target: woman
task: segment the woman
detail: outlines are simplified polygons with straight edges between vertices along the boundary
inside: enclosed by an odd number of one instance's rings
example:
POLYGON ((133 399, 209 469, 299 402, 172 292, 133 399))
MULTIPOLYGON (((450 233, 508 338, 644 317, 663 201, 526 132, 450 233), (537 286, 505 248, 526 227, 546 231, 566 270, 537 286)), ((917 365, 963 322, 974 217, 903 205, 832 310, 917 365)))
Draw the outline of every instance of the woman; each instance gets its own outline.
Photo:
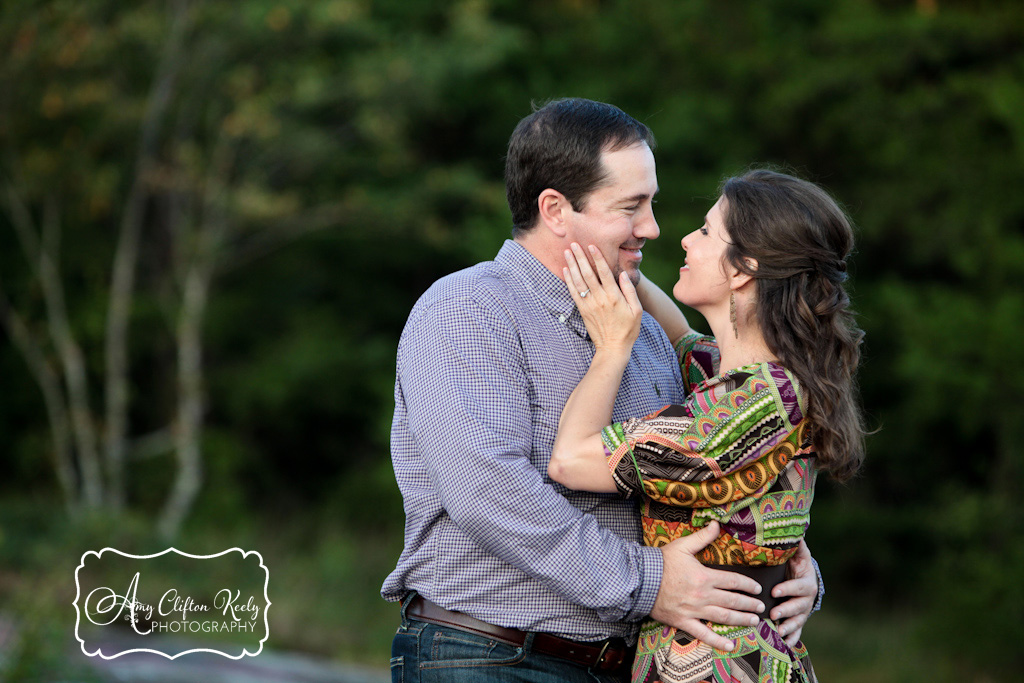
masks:
MULTIPOLYGON (((596 348, 589 371, 565 405, 549 470, 550 477, 573 489, 614 492, 641 497, 644 543, 657 547, 718 522, 720 536, 697 557, 702 563, 743 572, 761 583, 764 597, 785 577, 785 568, 805 534, 817 471, 825 471, 841 482, 854 475, 863 458, 863 426, 853 384, 862 333, 856 329, 843 285, 854 235, 845 214, 823 190, 808 182, 772 171, 756 170, 726 181, 703 226, 681 240, 686 257, 673 293, 676 299, 702 313, 713 331, 710 337, 694 333, 669 297, 643 278, 636 289, 623 273, 617 282, 597 249, 589 249, 596 273, 577 244, 567 253, 566 280, 596 348), (678 350, 687 399, 683 406, 670 406, 653 415, 607 426, 620 380, 645 309, 658 320, 678 350)), ((814 674, 802 643, 787 644, 768 615, 769 604, 756 627, 708 626, 733 641, 732 651, 717 650, 683 632, 649 621, 642 627, 633 674, 633 681, 815 681, 814 674)))

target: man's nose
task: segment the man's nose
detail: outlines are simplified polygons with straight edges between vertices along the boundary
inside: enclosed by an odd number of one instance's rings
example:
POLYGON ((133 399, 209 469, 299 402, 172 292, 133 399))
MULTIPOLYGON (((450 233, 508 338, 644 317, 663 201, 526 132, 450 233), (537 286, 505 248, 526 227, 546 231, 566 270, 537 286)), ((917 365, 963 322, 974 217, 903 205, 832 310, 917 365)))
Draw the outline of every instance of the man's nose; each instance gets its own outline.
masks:
POLYGON ((635 224, 634 233, 635 236, 647 239, 657 239, 660 235, 660 228, 654 215, 653 208, 648 207, 642 219, 635 224))

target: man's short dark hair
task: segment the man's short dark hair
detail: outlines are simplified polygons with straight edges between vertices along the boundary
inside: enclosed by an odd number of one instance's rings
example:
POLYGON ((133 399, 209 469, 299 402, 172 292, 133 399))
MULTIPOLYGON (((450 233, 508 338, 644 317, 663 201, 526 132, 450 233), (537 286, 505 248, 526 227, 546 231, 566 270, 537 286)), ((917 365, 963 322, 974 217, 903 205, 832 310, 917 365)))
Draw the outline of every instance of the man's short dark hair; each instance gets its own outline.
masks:
POLYGON ((517 236, 535 226, 539 214, 537 198, 547 188, 555 189, 567 198, 575 211, 582 211, 588 197, 605 179, 605 171, 601 164, 602 151, 613 151, 643 142, 653 149, 655 144, 653 135, 649 128, 613 105, 580 98, 567 98, 549 102, 520 121, 510 139, 505 168, 506 192, 513 223, 513 236, 517 236))

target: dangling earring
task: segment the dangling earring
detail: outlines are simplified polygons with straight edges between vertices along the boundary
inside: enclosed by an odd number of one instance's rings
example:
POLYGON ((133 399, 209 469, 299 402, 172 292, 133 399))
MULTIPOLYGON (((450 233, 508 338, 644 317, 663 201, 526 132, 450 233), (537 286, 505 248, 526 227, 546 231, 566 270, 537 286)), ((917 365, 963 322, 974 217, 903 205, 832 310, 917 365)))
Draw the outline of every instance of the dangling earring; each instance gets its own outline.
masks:
POLYGON ((730 320, 732 324, 734 331, 735 336, 738 340, 738 331, 737 322, 736 307, 734 293, 730 291, 730 320))

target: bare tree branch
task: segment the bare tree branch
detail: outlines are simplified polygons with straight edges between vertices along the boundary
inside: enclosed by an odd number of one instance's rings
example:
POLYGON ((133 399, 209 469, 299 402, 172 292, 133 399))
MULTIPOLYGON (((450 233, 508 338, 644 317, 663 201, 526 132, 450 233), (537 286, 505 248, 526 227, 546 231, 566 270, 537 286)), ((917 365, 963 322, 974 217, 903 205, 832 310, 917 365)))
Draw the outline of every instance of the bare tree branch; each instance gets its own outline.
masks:
POLYGON ((145 460, 173 452, 175 447, 175 429, 172 424, 132 440, 127 451, 128 457, 133 460, 145 460))
MULTIPOLYGON (((178 360, 178 416, 176 422, 176 455, 178 466, 174 483, 163 508, 158 525, 159 532, 167 539, 175 536, 197 497, 202 483, 201 435, 205 410, 204 375, 202 356, 202 327, 216 263, 228 230, 226 179, 233 162, 233 149, 223 128, 216 143, 204 186, 202 206, 206 211, 200 218, 193 246, 184 245, 181 254, 189 254, 177 326, 178 360)), ((182 240, 187 231, 179 230, 177 234, 182 240)))
POLYGON ((307 212, 291 216, 270 227, 260 231, 257 237, 252 238, 243 243, 231 246, 229 259, 224 259, 217 264, 217 274, 227 273, 268 255, 313 232, 343 225, 351 212, 346 202, 336 202, 319 206, 307 212))
POLYGON ((204 409, 201 328, 208 294, 209 280, 197 265, 187 274, 177 331, 178 351, 178 413, 175 432, 175 452, 178 465, 173 485, 160 516, 158 528, 163 537, 172 538, 177 534, 200 489, 202 481, 202 468, 200 443, 204 409))
POLYGON ((110 487, 110 504, 116 509, 123 507, 125 498, 124 469, 127 429, 128 383, 128 325, 134 294, 135 274, 147 192, 148 174, 156 154, 159 128, 169 104, 181 66, 184 40, 189 18, 188 3, 184 0, 171 0, 171 26, 148 100, 141 131, 133 184, 127 198, 114 259, 107 324, 105 356, 106 360, 106 428, 105 439, 107 471, 110 487))
POLYGON ((0 286, 0 321, 24 359, 42 392, 52 437, 54 467, 68 513, 75 513, 79 504, 73 461, 72 445, 67 410, 57 374, 47 359, 40 345, 33 337, 28 327, 13 308, 4 291, 0 286))
POLYGON ((99 507, 103 501, 103 482, 100 468, 93 417, 89 404, 88 382, 83 355, 75 339, 68 319, 57 255, 59 249, 60 221, 56 202, 51 195, 44 204, 43 233, 39 255, 39 274, 46 304, 49 330, 62 363, 73 430, 81 471, 84 503, 90 507, 99 507))
POLYGON ((39 239, 34 228, 29 210, 21 200, 12 182, 6 182, 8 213, 26 258, 33 268, 38 268, 39 246, 39 239))

